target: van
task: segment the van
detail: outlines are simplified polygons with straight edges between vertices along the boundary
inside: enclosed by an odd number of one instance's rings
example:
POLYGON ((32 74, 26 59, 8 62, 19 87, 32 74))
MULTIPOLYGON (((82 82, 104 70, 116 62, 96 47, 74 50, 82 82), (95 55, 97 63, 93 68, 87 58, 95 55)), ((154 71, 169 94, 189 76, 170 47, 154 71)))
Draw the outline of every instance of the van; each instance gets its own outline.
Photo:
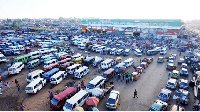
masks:
POLYGON ((8 61, 4 55, 2 54, 0 54, 0 63, 3 62, 7 62, 8 61))
POLYGON ((89 91, 92 89, 97 88, 101 88, 105 82, 106 78, 105 78, 101 76, 96 76, 95 78, 90 81, 86 87, 86 90, 89 91))
POLYGON ((122 49, 118 49, 116 52, 117 55, 121 55, 122 54, 124 50, 122 49))
POLYGON ((51 54, 49 55, 42 56, 40 59, 42 63, 43 61, 44 63, 44 60, 50 57, 55 57, 51 54))
POLYGON ((128 59, 124 61, 126 67, 128 67, 134 65, 134 60, 132 58, 128 58, 128 59))
POLYGON ((78 89, 74 87, 70 87, 68 88, 62 92, 57 95, 55 95, 52 99, 50 103, 50 108, 54 110, 58 110, 63 107, 67 99, 69 99, 76 94, 77 90, 78 89))
POLYGON ((65 52, 58 52, 60 53, 55 53, 54 56, 58 59, 62 58, 60 57, 62 56, 69 55, 65 52))
POLYGON ((10 67, 8 68, 8 72, 10 72, 10 74, 17 74, 22 71, 23 68, 25 67, 23 63, 21 62, 17 62, 15 63, 10 67))
POLYGON ((73 75, 75 71, 81 67, 81 64, 74 64, 74 65, 67 67, 66 71, 68 72, 66 73, 73 75))
POLYGON ((28 53, 31 54, 31 59, 36 59, 40 58, 40 52, 39 51, 36 51, 28 53))
POLYGON ((53 63, 55 64, 52 64, 43 68, 44 71, 47 72, 53 69, 54 68, 59 68, 59 64, 57 63, 53 63))
POLYGON ((36 93, 44 87, 46 83, 46 80, 42 78, 38 78, 32 81, 32 82, 27 85, 25 89, 26 93, 36 93))
POLYGON ((71 55, 68 54, 66 55, 61 56, 59 60, 62 60, 68 58, 69 59, 70 58, 71 60, 71 55))
POLYGON ((74 65, 74 63, 72 62, 67 62, 65 63, 60 65, 60 70, 64 70, 64 72, 67 68, 68 67, 74 65))
POLYGON ((67 62, 70 62, 71 60, 71 58, 68 58, 58 61, 59 65, 61 65, 67 62))
POLYGON ((75 107, 79 106, 83 106, 83 104, 84 104, 86 100, 89 96, 88 92, 84 90, 80 90, 79 92, 74 95, 74 96, 67 100, 64 106, 63 105, 63 110, 66 111, 72 111, 75 107))
POLYGON ((101 63, 101 68, 103 69, 107 69, 113 65, 114 65, 114 60, 112 59, 107 59, 102 62, 101 63))
POLYGON ((24 51, 24 46, 22 45, 18 45, 17 47, 20 51, 24 51))
POLYGON ((134 52, 136 56, 142 56, 142 52, 138 49, 134 49, 136 50, 134 52))
POLYGON ((115 72, 113 68, 110 68, 104 72, 101 76, 107 79, 106 80, 106 81, 110 80, 115 74, 115 72))
POLYGON ((92 51, 96 52, 97 48, 101 46, 102 45, 95 45, 92 47, 92 51))
POLYGON ((36 60, 33 60, 27 63, 27 68, 34 68, 40 65, 41 63, 39 59, 34 59, 36 60))
POLYGON ((167 49, 161 49, 160 51, 160 55, 163 55, 167 53, 167 49))
POLYGON ((75 54, 77 55, 71 56, 72 61, 75 61, 75 59, 81 57, 83 55, 79 53, 75 54))
POLYGON ((74 72, 74 77, 79 78, 80 78, 85 75, 89 72, 89 68, 86 66, 82 66, 84 67, 81 67, 74 72))
POLYGON ((86 46, 86 45, 82 43, 83 44, 78 45, 78 48, 82 50, 84 50, 86 46))
POLYGON ((38 78, 42 78, 42 74, 45 72, 43 70, 37 69, 39 70, 35 70, 28 74, 27 75, 26 79, 28 83, 29 83, 38 78))
POLYGON ((95 57, 85 57, 87 58, 83 60, 83 65, 88 66, 91 64, 93 64, 93 63, 95 59, 95 57))
POLYGON ((111 56, 112 55, 115 55, 116 51, 116 48, 112 48, 110 51, 111 56))
POLYGON ((58 62, 57 59, 53 59, 51 60, 50 60, 46 62, 44 62, 44 67, 48 66, 57 62, 58 62))
POLYGON ((9 49, 12 50, 19 50, 17 46, 9 46, 9 49))
POLYGON ((50 82, 51 84, 55 84, 56 85, 60 83, 66 76, 66 72, 64 71, 60 71, 58 72, 52 76, 51 75, 50 82))
POLYGON ((42 77, 48 81, 50 81, 50 77, 57 73, 58 71, 59 73, 59 68, 55 68, 51 70, 45 73, 44 73, 42 77))
POLYGON ((44 63, 53 59, 57 59, 55 56, 51 56, 43 60, 44 63))

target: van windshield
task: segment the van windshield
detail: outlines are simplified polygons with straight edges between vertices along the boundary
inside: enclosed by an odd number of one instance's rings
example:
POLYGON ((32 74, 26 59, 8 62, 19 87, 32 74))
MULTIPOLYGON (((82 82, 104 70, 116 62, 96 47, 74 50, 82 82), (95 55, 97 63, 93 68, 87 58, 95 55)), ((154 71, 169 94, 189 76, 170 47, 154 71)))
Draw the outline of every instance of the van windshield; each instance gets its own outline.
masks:
POLYGON ((55 106, 57 106, 59 101, 53 98, 51 101, 51 103, 55 106))
POLYGON ((51 81, 56 81, 56 79, 55 78, 51 78, 51 81))
POLYGON ((72 110, 72 104, 71 104, 67 102, 66 101, 65 106, 67 109, 72 110))
POLYGON ((88 83, 87 87, 88 89, 92 89, 95 88, 93 84, 88 83))

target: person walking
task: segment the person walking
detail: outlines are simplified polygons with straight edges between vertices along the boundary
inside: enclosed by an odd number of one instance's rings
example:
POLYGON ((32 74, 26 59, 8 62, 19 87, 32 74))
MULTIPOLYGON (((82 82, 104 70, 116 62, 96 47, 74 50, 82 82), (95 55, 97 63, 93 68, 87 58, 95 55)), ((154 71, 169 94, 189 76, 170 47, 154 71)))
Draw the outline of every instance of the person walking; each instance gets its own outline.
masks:
POLYGON ((0 95, 2 95, 2 88, 0 86, 0 95))
POLYGON ((22 103, 20 106, 20 110, 23 111, 24 111, 24 105, 22 103))
POLYGON ((136 88, 134 92, 134 97, 133 98, 137 97, 138 99, 136 88))
POLYGON ((168 76, 168 80, 169 80, 171 76, 171 72, 169 72, 168 76))
POLYGON ((29 73, 33 72, 31 71, 33 70, 29 69, 29 73))
POLYGON ((1 80, 1 73, 0 75, 0 82, 1 80))
POLYGON ((18 85, 18 81, 19 80, 15 79, 16 88, 18 85))
POLYGON ((20 90, 20 85, 17 86, 18 90, 19 92, 20 90))
POLYGON ((8 80, 6 83, 7 88, 10 88, 10 85, 8 80))
POLYGON ((120 74, 120 79, 122 83, 123 77, 123 76, 124 75, 120 74))
POLYGON ((3 88, 3 83, 4 82, 0 81, 0 88, 3 88))
POLYGON ((49 95, 50 101, 53 97, 53 93, 51 91, 47 91, 49 92, 49 95))
POLYGON ((82 79, 81 84, 81 88, 84 88, 84 81, 82 79))
POLYGON ((78 87, 78 91, 80 91, 81 87, 79 82, 78 87))

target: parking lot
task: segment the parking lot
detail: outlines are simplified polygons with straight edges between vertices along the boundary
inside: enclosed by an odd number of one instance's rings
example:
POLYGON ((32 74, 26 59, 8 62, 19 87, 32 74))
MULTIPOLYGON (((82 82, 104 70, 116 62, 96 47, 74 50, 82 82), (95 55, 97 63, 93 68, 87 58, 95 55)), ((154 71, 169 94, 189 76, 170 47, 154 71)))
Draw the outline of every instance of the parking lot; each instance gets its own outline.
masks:
MULTIPOLYGON (((117 109, 119 111, 134 111, 138 110, 143 111, 147 111, 154 101, 158 99, 158 95, 162 88, 166 88, 166 84, 168 80, 168 75, 169 71, 166 70, 167 62, 161 63, 157 63, 157 58, 161 55, 159 54, 152 56, 155 60, 146 68, 137 81, 131 81, 127 85, 124 79, 121 83, 121 81, 117 79, 117 75, 113 77, 110 81, 114 81, 114 89, 120 92, 120 96, 119 103, 117 109), (135 88, 138 92, 138 98, 133 98, 135 88)), ((34 95, 29 95, 24 92, 25 88, 27 84, 26 80, 26 76, 28 72, 28 69, 24 69, 21 73, 14 76, 4 78, 4 82, 8 79, 11 85, 10 90, 3 86, 3 93, 0 97, 1 101, 6 101, 0 103, 2 110, 18 110, 21 103, 25 106, 25 110, 41 110, 45 111, 46 110, 50 110, 50 101, 48 97, 48 91, 52 91, 54 93, 58 93, 65 90, 66 86, 73 86, 72 79, 68 78, 64 80, 59 84, 52 88, 49 83, 36 94, 34 95), (17 91, 17 87, 15 87, 14 79, 18 80, 21 87, 21 91, 19 92, 17 91)), ((83 80, 87 84, 91 80, 97 76, 102 74, 105 70, 100 73, 96 72, 96 68, 90 68, 90 73, 80 79, 76 79, 76 85, 83 80)), ((133 58, 136 66, 139 65, 140 59, 151 56, 146 56, 136 57, 132 50, 129 56, 121 56, 123 61, 129 58, 133 58)), ((191 111, 193 104, 195 101, 194 99, 193 88, 189 88, 190 93, 190 100, 188 105, 182 105, 186 110, 191 111)), ((105 105, 106 105, 106 101, 109 95, 105 95, 107 96, 101 100, 97 107, 99 110, 104 111, 108 110, 105 105)), ((173 53, 177 54, 176 63, 178 66, 178 70, 180 69, 180 65, 177 64, 179 58, 178 54, 177 49, 170 49, 164 57, 168 57, 169 55, 173 53)), ((108 55, 102 55, 98 53, 92 52, 89 54, 92 56, 101 56, 105 58, 103 59, 109 58, 114 59, 118 56, 108 55)), ((85 51, 77 48, 77 46, 72 46, 76 53, 80 53, 86 55, 85 51)), ((172 95, 169 101, 169 107, 177 102, 172 99, 175 90, 172 90, 172 95)), ((6 71, 8 66, 9 66, 9 62, 5 64, 1 64, 1 71, 6 71)), ((188 77, 181 76, 181 78, 192 80, 192 75, 190 72, 188 77)), ((130 67, 124 71, 131 73, 134 71, 133 67, 130 67)), ((41 65, 33 70, 42 68, 41 65)), ((108 81, 105 85, 109 85, 108 81)), ((182 57, 184 54, 182 52, 182 57)), ((86 107, 88 106, 83 106, 86 107)))

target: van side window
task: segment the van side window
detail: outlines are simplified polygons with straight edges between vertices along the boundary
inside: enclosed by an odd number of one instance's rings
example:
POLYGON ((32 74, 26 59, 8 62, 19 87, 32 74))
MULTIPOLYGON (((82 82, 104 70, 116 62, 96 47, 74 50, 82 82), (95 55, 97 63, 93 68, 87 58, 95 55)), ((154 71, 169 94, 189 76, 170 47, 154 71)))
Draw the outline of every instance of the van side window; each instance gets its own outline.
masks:
POLYGON ((73 106, 74 109, 76 106, 76 102, 73 106))
POLYGON ((88 94, 85 94, 83 97, 83 99, 87 98, 88 96, 88 94))

